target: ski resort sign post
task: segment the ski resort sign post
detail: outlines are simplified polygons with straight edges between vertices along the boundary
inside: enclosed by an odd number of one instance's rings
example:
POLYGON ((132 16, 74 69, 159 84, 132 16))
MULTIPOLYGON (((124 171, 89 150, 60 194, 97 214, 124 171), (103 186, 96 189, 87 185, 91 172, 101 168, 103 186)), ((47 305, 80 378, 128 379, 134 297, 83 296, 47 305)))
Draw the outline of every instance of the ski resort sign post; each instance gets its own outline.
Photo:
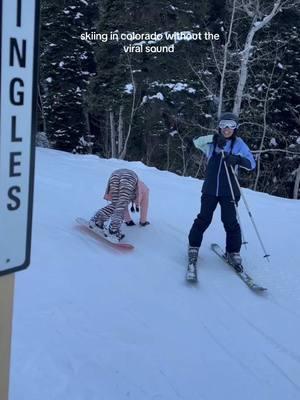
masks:
POLYGON ((34 147, 36 124, 36 102, 38 46, 39 0, 0 0, 1 58, 0 89, 0 254, 0 400, 8 400, 8 394, 11 333, 13 301, 14 273, 29 266, 30 258, 33 189, 34 147))

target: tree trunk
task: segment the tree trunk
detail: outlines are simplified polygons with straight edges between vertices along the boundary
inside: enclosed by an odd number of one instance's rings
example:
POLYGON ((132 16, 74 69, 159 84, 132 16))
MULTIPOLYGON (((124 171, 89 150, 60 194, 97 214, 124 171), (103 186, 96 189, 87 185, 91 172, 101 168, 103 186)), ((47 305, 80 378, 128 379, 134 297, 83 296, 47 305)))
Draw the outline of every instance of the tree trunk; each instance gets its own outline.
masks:
POLYGON ((263 132, 260 144, 258 157, 257 162, 257 173, 255 181, 254 188, 255 192, 257 190, 258 182, 260 177, 261 165, 261 151, 263 150, 267 129, 267 120, 268 106, 269 94, 271 87, 273 79, 274 72, 277 62, 276 63, 277 57, 277 53, 276 56, 270 78, 264 101, 263 123, 263 132))
POLYGON ((223 102, 223 94, 225 87, 225 78, 227 66, 228 52, 228 48, 230 44, 231 40, 234 17, 236 9, 236 0, 234 0, 233 3, 233 7, 231 17, 230 26, 228 35, 224 48, 223 66, 221 75, 220 88, 219 93, 218 114, 218 118, 220 118, 222 112, 223 102))
POLYGON ((119 111, 119 115, 118 132, 118 156, 120 157, 121 154, 123 149, 123 136, 124 126, 123 113, 124 107, 125 106, 121 105, 119 111))
MULTIPOLYGON (((243 94, 247 78, 248 72, 248 65, 253 38, 256 31, 252 27, 248 33, 247 37, 242 56, 240 68, 239 73, 239 80, 236 92, 235 97, 233 112, 234 114, 239 115, 240 111, 243 94)), ((256 21, 254 18, 254 22, 256 21)))
POLYGON ((132 68, 130 58, 128 58, 128 63, 130 68, 131 80, 133 88, 133 92, 131 109, 130 116, 129 124, 126 137, 123 146, 122 151, 119 155, 119 158, 123 160, 126 157, 127 149, 128 142, 130 137, 132 128, 134 115, 136 110, 135 111, 136 95, 136 91, 137 91, 132 68))
POLYGON ((45 114, 43 104, 43 102, 40 89, 40 85, 38 85, 38 94, 40 105, 40 109, 42 117, 43 128, 43 132, 47 135, 47 126, 45 114))
POLYGON ((112 158, 116 158, 116 135, 115 124, 114 113, 111 109, 109 113, 110 117, 110 130, 111 148, 111 156, 112 158))
POLYGON ((299 188, 300 184, 300 165, 299 165, 297 170, 296 172, 296 176, 294 186, 293 195, 293 199, 298 199, 299 188))
POLYGON ((183 170, 182 172, 182 176, 185 176, 186 174, 186 167, 187 169, 186 158, 184 142, 182 138, 180 138, 181 140, 181 145, 182 161, 183 170))
MULTIPOLYGON (((110 157, 110 115, 109 111, 106 110, 105 115, 105 129, 104 148, 104 154, 106 158, 110 157)), ((99 141, 100 143, 101 133, 100 126, 98 126, 99 137, 99 141)))
POLYGON ((258 14, 259 10, 255 11, 257 12, 256 16, 254 13, 250 12, 246 5, 244 5, 245 12, 252 17, 252 23, 246 39, 243 52, 241 54, 241 64, 239 74, 239 80, 236 92, 235 97, 233 112, 237 115, 239 115, 240 111, 243 94, 247 78, 248 72, 248 66, 252 45, 253 39, 257 31, 261 30, 264 26, 268 24, 277 13, 279 12, 282 1, 280 0, 276 0, 274 4, 271 12, 262 19, 263 20, 258 21, 258 14))
POLYGON ((167 163, 166 170, 169 171, 170 167, 170 135, 168 135, 167 140, 167 163))
POLYGON ((85 118, 86 122, 87 132, 85 139, 85 140, 88 144, 87 149, 88 154, 92 154, 93 142, 92 144, 91 137, 91 133, 90 122, 89 113, 87 111, 83 111, 84 113, 85 118))

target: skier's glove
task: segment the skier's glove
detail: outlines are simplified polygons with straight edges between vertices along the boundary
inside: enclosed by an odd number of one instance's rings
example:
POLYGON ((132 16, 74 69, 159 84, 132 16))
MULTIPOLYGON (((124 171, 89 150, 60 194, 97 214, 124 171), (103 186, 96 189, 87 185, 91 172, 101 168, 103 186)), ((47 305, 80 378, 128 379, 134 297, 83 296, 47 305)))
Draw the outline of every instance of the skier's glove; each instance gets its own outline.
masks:
POLYGON ((133 220, 129 220, 131 221, 127 221, 124 223, 128 226, 134 226, 135 224, 133 220))
POLYGON ((185 140, 187 150, 188 149, 193 149, 194 147, 194 143, 192 138, 191 137, 187 137, 185 140))
POLYGON ((213 139, 213 143, 217 145, 220 149, 223 149, 225 147, 226 143, 226 139, 223 135, 219 134, 214 134, 213 139))
POLYGON ((233 167, 237 165, 241 165, 242 162, 241 157, 242 156, 230 154, 229 155, 225 157, 226 164, 233 167))

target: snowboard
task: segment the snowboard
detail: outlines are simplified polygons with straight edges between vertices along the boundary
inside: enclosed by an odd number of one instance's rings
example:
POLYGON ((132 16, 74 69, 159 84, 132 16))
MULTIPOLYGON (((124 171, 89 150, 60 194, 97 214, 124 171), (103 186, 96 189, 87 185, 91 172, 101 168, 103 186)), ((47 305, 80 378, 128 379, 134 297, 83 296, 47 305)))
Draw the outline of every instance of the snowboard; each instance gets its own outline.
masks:
POLYGON ((90 228, 89 226, 89 222, 83 218, 79 217, 75 219, 77 223, 85 228, 89 231, 93 233, 99 238, 103 240, 111 245, 116 248, 120 249, 124 249, 131 250, 135 248, 132 244, 120 242, 115 242, 111 241, 109 237, 105 236, 102 230, 96 227, 94 228, 90 228))

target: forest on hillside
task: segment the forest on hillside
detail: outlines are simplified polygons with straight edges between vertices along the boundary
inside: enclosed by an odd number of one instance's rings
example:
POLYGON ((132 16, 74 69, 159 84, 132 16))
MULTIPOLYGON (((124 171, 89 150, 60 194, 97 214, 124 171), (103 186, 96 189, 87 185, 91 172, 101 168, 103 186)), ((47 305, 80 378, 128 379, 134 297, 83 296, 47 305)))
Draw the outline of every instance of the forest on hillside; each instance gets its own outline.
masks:
POLYGON ((235 112, 239 117, 240 124, 238 134, 245 140, 255 155, 257 163, 256 171, 240 175, 242 186, 283 197, 300 198, 300 29, 300 0, 191 0, 143 0, 41 0, 40 67, 38 98, 39 113, 38 136, 45 146, 75 153, 92 153, 102 157, 141 161, 147 165, 174 172, 180 175, 204 178, 206 160, 192 144, 192 138, 216 132, 218 117, 225 111, 235 112))

